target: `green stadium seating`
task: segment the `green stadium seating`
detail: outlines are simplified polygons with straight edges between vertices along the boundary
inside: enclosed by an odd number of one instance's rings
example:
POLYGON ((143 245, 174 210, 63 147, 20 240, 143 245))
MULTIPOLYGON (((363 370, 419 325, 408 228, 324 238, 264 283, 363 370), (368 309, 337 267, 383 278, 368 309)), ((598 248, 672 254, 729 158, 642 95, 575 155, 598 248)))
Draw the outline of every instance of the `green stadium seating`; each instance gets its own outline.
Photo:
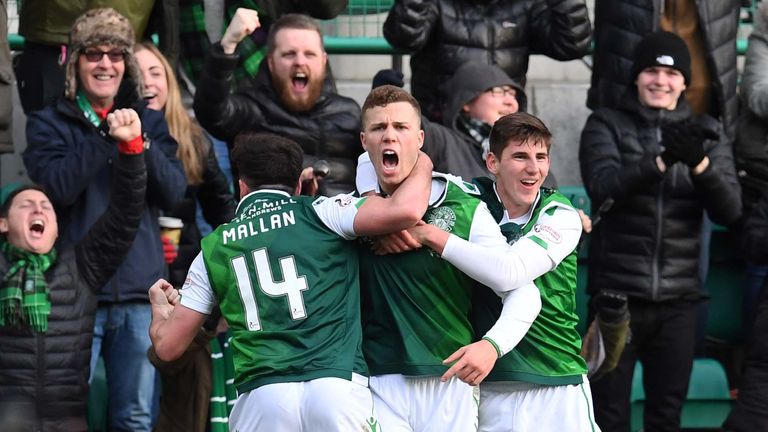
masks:
MULTIPOLYGON (((731 401, 726 373, 722 366, 717 360, 708 358, 695 359, 685 403, 682 411, 681 428, 719 428, 730 411, 731 401)), ((643 419, 642 415, 645 396, 642 384, 642 366, 638 361, 634 372, 630 399, 631 407, 631 431, 641 431, 643 426, 643 419)))

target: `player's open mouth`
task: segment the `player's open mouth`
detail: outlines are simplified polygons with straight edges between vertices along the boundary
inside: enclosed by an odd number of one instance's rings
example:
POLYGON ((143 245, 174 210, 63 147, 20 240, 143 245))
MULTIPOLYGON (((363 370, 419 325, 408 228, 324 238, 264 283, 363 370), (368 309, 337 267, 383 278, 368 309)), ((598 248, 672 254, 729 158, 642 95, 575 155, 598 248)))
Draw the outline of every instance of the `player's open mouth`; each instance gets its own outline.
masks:
POLYGON ((521 182, 524 186, 529 187, 533 187, 537 182, 536 180, 524 179, 525 180, 521 180, 521 182))
POLYGON ((399 157, 397 153, 391 150, 385 150, 382 154, 382 165, 385 170, 394 170, 398 165, 399 161, 399 157))
POLYGON ((308 75, 304 72, 297 72, 291 77, 293 89, 296 91, 304 90, 307 86, 309 81, 308 75))
POLYGON ((39 219, 33 219, 31 222, 29 227, 31 235, 36 238, 40 238, 44 232, 45 228, 45 224, 43 220, 39 219))

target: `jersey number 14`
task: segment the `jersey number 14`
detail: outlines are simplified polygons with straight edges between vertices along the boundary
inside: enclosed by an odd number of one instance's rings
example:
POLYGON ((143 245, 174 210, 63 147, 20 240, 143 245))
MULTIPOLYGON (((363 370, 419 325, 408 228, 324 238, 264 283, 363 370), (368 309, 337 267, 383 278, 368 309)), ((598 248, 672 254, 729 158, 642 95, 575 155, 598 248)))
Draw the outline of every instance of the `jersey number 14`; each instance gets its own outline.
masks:
MULTIPOLYGON (((294 256, 282 257, 278 259, 283 277, 283 281, 275 282, 269 262, 269 259, 266 248, 253 250, 253 258, 256 268, 257 282, 262 292, 271 297, 287 296, 291 318, 295 320, 302 319, 307 316, 302 292, 308 289, 306 277, 298 274, 294 256)), ((259 318, 258 307, 246 262, 245 256, 239 256, 232 259, 231 263, 236 276, 237 284, 244 307, 246 323, 248 330, 255 331, 261 330, 261 323, 259 318)))

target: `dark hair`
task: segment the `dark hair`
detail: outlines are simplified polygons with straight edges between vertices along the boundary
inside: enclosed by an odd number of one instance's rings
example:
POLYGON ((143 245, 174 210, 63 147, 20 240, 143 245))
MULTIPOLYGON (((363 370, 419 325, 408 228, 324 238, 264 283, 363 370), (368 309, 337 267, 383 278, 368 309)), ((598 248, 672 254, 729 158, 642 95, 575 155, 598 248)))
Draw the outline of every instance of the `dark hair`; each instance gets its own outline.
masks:
POLYGON ((411 94, 399 87, 391 85, 384 85, 375 88, 370 91, 363 104, 362 109, 362 119, 365 120, 365 116, 367 111, 375 107, 383 107, 392 103, 403 102, 409 103, 415 110, 418 118, 421 119, 421 111, 419 103, 411 94))
POLYGON ((46 190, 41 186, 36 184, 22 184, 11 191, 7 193, 7 196, 5 196, 0 207, 0 217, 4 218, 8 216, 8 212, 15 197, 22 192, 29 190, 34 190, 38 191, 42 193, 48 197, 46 190))
POLYGON ((270 27, 266 45, 268 54, 272 54, 276 48, 276 34, 283 29, 299 29, 316 31, 320 37, 321 47, 323 51, 325 51, 322 32, 316 20, 307 15, 299 14, 285 14, 275 21, 270 27))
POLYGON ((251 190, 255 190, 264 185, 275 185, 284 186, 292 190, 297 186, 302 169, 303 152, 300 146, 292 140, 275 135, 263 133, 255 133, 249 132, 239 134, 235 137, 233 149, 230 154, 231 161, 236 168, 240 178, 251 190))
POLYGON ((499 158, 504 150, 513 140, 521 144, 529 143, 533 145, 541 143, 546 147, 547 151, 550 149, 552 136, 549 130, 541 120, 530 114, 523 112, 519 112, 506 115, 496 121, 492 128, 489 140, 490 142, 490 151, 499 158))

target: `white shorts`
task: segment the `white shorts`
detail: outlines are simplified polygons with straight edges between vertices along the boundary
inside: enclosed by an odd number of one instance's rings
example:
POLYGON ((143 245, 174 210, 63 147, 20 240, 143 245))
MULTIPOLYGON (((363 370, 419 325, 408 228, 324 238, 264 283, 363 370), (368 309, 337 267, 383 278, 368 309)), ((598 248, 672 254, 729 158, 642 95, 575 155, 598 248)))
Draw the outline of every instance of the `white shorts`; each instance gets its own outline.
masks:
POLYGON ((258 431, 269 432, 292 431, 378 431, 378 421, 374 412, 372 396, 367 386, 367 378, 354 374, 353 381, 337 378, 320 378, 308 381, 300 382, 268 384, 240 395, 237 400, 229 417, 229 431, 258 431))
POLYGON ((472 387, 455 378, 445 383, 440 382, 440 377, 410 377, 397 374, 371 376, 370 385, 382 432, 470 432, 477 431, 477 414, 478 400, 477 387, 472 387))
POLYGON ((601 432, 594 419, 594 413, 589 382, 585 375, 582 384, 572 385, 549 386, 518 382, 485 382, 480 385, 479 432, 512 432, 540 431, 601 432))

